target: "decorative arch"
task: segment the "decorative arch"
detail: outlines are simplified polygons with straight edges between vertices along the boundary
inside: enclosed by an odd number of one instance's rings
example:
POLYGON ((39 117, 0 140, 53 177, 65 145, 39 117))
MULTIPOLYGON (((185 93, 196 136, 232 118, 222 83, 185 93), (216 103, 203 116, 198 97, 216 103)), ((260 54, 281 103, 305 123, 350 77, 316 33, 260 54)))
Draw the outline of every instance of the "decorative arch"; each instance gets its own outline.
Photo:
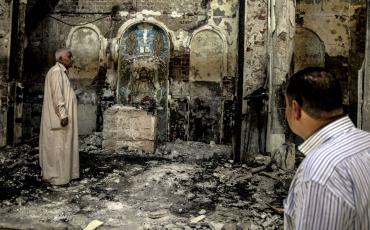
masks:
POLYGON ((173 50, 173 43, 174 33, 170 30, 169 30, 165 24, 153 18, 134 18, 136 19, 131 19, 122 24, 117 33, 116 37, 112 39, 112 41, 111 52, 113 61, 117 63, 119 55, 118 50, 119 52, 119 46, 121 42, 122 35, 135 25, 145 23, 151 24, 156 26, 162 30, 165 33, 169 40, 169 50, 173 50))
POLYGON ((193 81, 205 81, 218 82, 222 81, 223 76, 227 76, 227 62, 228 44, 226 36, 215 26, 206 26, 195 31, 187 43, 188 47, 190 47, 190 74, 189 79, 193 81))
POLYGON ((70 31, 66 43, 67 47, 71 50, 75 58, 75 62, 73 67, 69 70, 69 76, 73 79, 93 79, 98 72, 101 60, 105 59, 104 58, 104 53, 106 45, 106 40, 101 34, 100 30, 96 26, 92 24, 86 25, 73 27, 70 31))
POLYGON ((325 45, 317 33, 312 30, 308 28, 302 27, 296 27, 296 33, 294 39, 294 47, 295 47, 293 56, 294 66, 294 73, 306 67, 313 66, 319 66, 323 67, 325 64, 325 45))
POLYGON ((116 55, 118 64, 117 93, 117 102, 126 105, 142 105, 149 101, 155 104, 162 109, 157 111, 158 119, 158 129, 157 136, 159 141, 167 141, 168 117, 168 107, 167 103, 168 93, 168 78, 171 43, 169 34, 161 25, 143 19, 138 21, 134 20, 124 24, 119 31, 116 45, 117 51, 116 55))

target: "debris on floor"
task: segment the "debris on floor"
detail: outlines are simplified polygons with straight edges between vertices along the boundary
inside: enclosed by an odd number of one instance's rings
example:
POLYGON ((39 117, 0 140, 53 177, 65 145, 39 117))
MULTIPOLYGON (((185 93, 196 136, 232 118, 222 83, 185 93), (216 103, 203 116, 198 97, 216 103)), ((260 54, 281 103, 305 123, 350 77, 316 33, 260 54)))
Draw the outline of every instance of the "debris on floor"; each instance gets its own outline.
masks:
POLYGON ((153 155, 137 151, 122 150, 111 152, 101 149, 101 132, 81 138, 80 153, 81 179, 72 181, 68 186, 51 186, 41 182, 37 147, 26 145, 14 148, 7 148, 0 150, 0 229, 83 229, 96 219, 103 223, 95 229, 151 229, 185 230, 196 229, 283 229, 282 202, 286 195, 293 174, 277 168, 268 156, 260 155, 246 164, 237 164, 230 160, 231 148, 227 146, 194 142, 177 141, 159 146, 153 155))

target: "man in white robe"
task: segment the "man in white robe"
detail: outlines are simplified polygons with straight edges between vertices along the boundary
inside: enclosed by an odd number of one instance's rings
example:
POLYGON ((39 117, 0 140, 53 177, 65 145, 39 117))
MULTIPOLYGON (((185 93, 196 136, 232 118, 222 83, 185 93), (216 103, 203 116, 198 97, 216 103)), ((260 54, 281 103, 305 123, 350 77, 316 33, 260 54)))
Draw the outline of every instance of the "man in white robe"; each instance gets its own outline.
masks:
POLYGON ((71 86, 68 78, 67 71, 73 64, 73 57, 71 52, 66 49, 60 49, 55 52, 56 63, 48 72, 46 77, 44 91, 44 97, 40 130, 39 149, 40 166, 41 166, 43 180, 54 185, 62 185, 67 184, 73 179, 79 178, 79 151, 78 136, 77 113, 77 101, 74 91, 71 86))

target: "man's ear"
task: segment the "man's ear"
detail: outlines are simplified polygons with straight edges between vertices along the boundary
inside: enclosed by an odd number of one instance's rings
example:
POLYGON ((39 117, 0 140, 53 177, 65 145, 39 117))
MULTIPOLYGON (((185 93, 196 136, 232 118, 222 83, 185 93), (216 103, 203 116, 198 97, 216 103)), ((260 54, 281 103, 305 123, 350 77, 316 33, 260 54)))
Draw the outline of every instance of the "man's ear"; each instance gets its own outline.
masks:
POLYGON ((295 119, 298 120, 301 118, 302 114, 301 106, 299 104, 296 100, 292 100, 292 108, 293 114, 295 119))

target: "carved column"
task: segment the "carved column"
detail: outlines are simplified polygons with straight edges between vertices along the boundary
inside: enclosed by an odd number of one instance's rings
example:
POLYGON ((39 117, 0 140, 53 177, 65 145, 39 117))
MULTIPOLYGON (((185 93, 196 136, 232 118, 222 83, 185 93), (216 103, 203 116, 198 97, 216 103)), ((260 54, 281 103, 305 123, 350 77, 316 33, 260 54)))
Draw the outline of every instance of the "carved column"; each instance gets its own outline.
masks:
POLYGON ((294 167, 294 160, 289 160, 291 156, 290 152, 295 149, 288 143, 286 143, 286 129, 284 111, 285 107, 284 102, 284 98, 282 90, 282 85, 289 75, 291 68, 291 62, 293 50, 293 40, 295 32, 295 0, 270 0, 269 5, 269 43, 268 47, 269 59, 269 65, 268 69, 269 79, 269 112, 267 132, 267 150, 277 161, 281 167, 290 169, 290 168, 294 167))

